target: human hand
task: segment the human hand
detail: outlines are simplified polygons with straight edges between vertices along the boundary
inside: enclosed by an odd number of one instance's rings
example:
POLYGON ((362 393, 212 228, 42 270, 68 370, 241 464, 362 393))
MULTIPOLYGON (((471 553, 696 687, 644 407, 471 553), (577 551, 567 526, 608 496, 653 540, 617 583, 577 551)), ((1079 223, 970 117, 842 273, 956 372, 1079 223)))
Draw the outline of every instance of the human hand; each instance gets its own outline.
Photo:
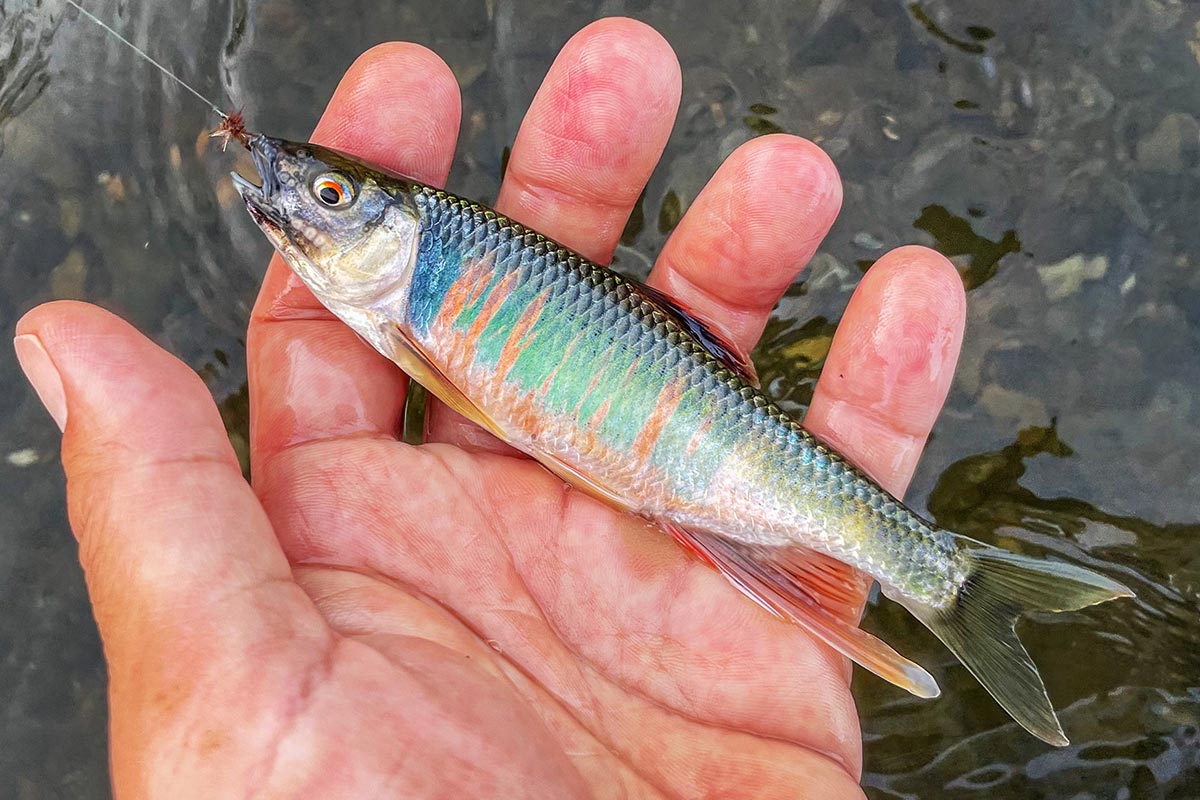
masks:
MULTIPOLYGON (((860 741, 845 661, 796 627, 769 616, 647 523, 601 506, 440 407, 431 411, 427 445, 413 448, 396 440, 408 379, 327 313, 277 258, 269 269, 248 333, 254 489, 244 483, 212 400, 196 374, 112 315, 84 304, 56 303, 33 310, 18 325, 17 353, 64 433, 69 509, 109 665, 112 769, 117 796, 428 797, 859 797, 860 741)), ((679 67, 667 43, 639 22, 615 19, 594 23, 568 42, 535 99, 513 149, 497 209, 604 263, 668 137, 680 97, 679 67)), ((885 255, 865 276, 842 320, 805 425, 900 495, 950 383, 965 314, 961 281, 946 259, 920 247, 885 255)), ((838 212, 842 190, 832 163, 814 145, 790 136, 766 136, 738 148, 696 199, 657 260, 651 282, 750 348, 781 293, 813 252, 838 212)), ((438 57, 416 45, 392 43, 361 56, 345 77, 313 138, 440 186, 449 170, 460 114, 456 81, 438 57)))

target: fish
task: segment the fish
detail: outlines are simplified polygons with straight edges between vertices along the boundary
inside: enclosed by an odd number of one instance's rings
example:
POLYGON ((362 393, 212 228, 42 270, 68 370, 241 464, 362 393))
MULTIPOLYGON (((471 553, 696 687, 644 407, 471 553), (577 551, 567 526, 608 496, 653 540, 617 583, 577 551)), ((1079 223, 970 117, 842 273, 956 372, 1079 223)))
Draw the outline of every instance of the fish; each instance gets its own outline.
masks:
POLYGON ((447 405, 537 461, 568 484, 623 512, 650 519, 769 613, 791 622, 868 670, 919 697, 937 697, 939 686, 927 671, 857 625, 863 573, 935 634, 1022 728, 1051 745, 1069 744, 1035 665, 1015 633, 1017 618, 1032 612, 1065 612, 1133 594, 1124 584, 1081 566, 1017 554, 940 528, 910 510, 854 464, 814 436, 761 390, 746 354, 684 307, 640 282, 627 278, 476 202, 315 144, 273 138, 236 128, 234 137, 248 146, 260 184, 233 172, 232 180, 255 224, 325 307, 447 405))

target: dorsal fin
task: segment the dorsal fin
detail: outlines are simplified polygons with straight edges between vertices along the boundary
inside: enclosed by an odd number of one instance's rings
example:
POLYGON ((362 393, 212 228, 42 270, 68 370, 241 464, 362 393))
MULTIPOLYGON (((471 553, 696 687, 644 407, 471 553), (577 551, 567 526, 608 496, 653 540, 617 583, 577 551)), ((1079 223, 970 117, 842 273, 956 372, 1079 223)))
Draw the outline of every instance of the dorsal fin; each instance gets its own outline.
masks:
POLYGON ((737 374, 744 380, 756 388, 760 386, 757 374, 748 354, 745 350, 730 341, 730 337, 726 333, 714 331, 715 325, 701 321, 694 313, 662 292, 637 281, 628 279, 638 293, 658 306, 680 326, 689 332, 711 355, 737 374))

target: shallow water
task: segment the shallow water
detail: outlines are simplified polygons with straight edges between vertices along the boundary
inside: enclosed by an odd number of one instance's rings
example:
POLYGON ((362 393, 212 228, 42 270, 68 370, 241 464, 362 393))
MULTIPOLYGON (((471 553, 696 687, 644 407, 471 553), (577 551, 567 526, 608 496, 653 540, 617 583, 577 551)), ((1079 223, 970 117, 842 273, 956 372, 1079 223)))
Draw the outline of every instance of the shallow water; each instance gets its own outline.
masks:
MULTIPOLYGON (((1052 552, 1103 568, 1134 588, 1139 598, 1023 628, 1074 745, 1054 751, 1024 734, 914 621, 889 603, 874 609, 866 622, 936 674, 946 693, 938 702, 920 702, 862 673, 854 686, 865 724, 867 793, 876 798, 1200 798, 1200 277, 1192 254, 1200 250, 1200 8, 1178 0, 905 3, 894 0, 775 2, 450 2, 453 13, 429 13, 430 5, 376 0, 340 16, 319 0, 127 1, 88 6, 120 14, 120 29, 220 102, 246 106, 251 121, 285 137, 304 138, 342 72, 360 50, 388 38, 419 40, 446 57, 462 84, 466 114, 451 189, 487 201, 496 195, 504 152, 552 56, 571 33, 596 16, 625 13, 652 23, 672 42, 684 66, 684 98, 675 135, 618 252, 618 267, 639 275, 722 157, 754 135, 783 129, 815 139, 835 158, 846 185, 844 213, 812 266, 783 301, 757 354, 765 384, 795 410, 807 403, 840 314, 864 266, 897 243, 922 242, 953 256, 970 288, 968 329, 959 374, 907 500, 946 527, 1027 552, 1052 552)), ((230 164, 199 139, 214 123, 202 105, 52 0, 0 0, 0 323, 9 330, 23 310, 51 298, 83 298, 118 311, 199 370, 221 403, 235 445, 245 441, 243 328, 268 251, 223 178, 230 164)), ((56 431, 25 386, 9 348, 0 348, 0 491, 9 521, 0 540, 0 797, 107 797, 103 664, 63 508, 56 431)))

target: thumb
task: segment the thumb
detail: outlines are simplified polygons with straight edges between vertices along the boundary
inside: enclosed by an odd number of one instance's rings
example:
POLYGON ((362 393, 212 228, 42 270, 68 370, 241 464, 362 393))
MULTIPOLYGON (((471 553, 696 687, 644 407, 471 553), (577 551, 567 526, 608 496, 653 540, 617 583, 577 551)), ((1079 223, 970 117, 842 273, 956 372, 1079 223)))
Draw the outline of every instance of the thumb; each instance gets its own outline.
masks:
MULTIPOLYGON (((136 751, 150 734, 179 725, 177 720, 221 713, 215 693, 237 691, 236 666, 268 651, 271 642, 306 640, 310 649, 314 638, 327 643, 330 633, 308 599, 292 580, 291 571, 262 508, 242 476, 213 401, 197 375, 118 318, 92 305, 54 302, 32 310, 17 325, 15 344, 21 365, 64 434, 63 455, 70 518, 109 665, 114 780, 119 781, 122 740, 136 751)), ((260 659, 254 666, 257 681, 270 680, 271 664, 260 659)), ((129 752, 130 764, 145 760, 129 752)))

